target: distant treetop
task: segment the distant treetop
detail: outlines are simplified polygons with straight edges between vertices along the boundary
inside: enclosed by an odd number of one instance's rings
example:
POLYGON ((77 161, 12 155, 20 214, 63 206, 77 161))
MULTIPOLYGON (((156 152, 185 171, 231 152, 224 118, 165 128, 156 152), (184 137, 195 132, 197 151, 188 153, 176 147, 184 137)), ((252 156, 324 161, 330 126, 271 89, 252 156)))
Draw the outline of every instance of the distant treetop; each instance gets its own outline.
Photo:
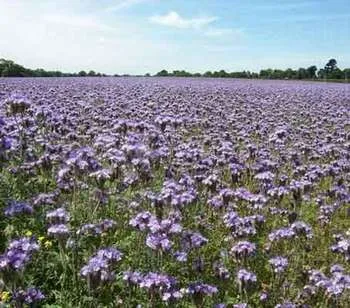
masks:
MULTIPOLYGON (((262 69, 259 73, 247 71, 235 72, 226 72, 225 70, 213 71, 208 71, 204 73, 191 73, 184 70, 176 70, 169 72, 164 69, 154 75, 158 77, 199 77, 222 78, 249 78, 272 79, 296 79, 327 80, 331 79, 339 80, 343 79, 347 80, 350 76, 350 68, 344 69, 342 70, 338 68, 336 59, 331 58, 325 65, 325 67, 318 70, 316 66, 312 65, 306 68, 300 68, 296 70, 289 68, 285 70, 277 69, 262 69)), ((83 70, 77 73, 65 73, 58 71, 47 71, 43 69, 29 69, 10 60, 0 59, 0 77, 92 77, 109 76, 92 70, 87 72, 83 70)), ((114 77, 128 77, 131 75, 125 74, 113 74, 114 77)), ((151 73, 145 73, 144 77, 151 77, 151 73)))

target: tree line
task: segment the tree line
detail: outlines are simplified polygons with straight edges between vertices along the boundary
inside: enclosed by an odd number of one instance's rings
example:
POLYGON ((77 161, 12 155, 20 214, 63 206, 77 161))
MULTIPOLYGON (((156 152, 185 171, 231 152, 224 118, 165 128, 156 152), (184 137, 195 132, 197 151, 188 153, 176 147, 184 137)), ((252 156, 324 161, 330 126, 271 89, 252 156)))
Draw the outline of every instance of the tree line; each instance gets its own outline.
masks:
POLYGON ((340 79, 348 80, 350 77, 350 68, 342 69, 338 68, 336 59, 330 59, 323 68, 318 69, 315 65, 310 66, 306 68, 300 68, 296 70, 289 68, 285 70, 277 69, 262 69, 259 73, 247 71, 235 72, 226 72, 225 70, 215 71, 214 72, 208 71, 203 74, 197 73, 192 74, 183 70, 176 70, 171 73, 166 70, 163 70, 157 73, 156 76, 163 77, 201 77, 224 78, 250 78, 273 79, 309 79, 322 80, 326 79, 333 80, 342 80, 340 79))
MULTIPOLYGON (((300 68, 296 70, 289 68, 285 70, 277 69, 264 69, 259 72, 260 73, 247 71, 235 72, 226 72, 225 70, 215 71, 208 71, 204 73, 191 73, 184 70, 175 70, 171 73, 166 70, 162 70, 153 76, 164 77, 201 77, 222 78, 226 78, 275 79, 293 79, 338 80, 348 80, 350 77, 350 68, 342 69, 338 68, 336 59, 330 59, 323 68, 318 69, 315 65, 310 66, 306 68, 300 68)), ((104 77, 108 75, 91 70, 87 72, 86 71, 82 71, 75 73, 64 73, 60 71, 47 71, 43 69, 30 69, 18 64, 13 61, 4 59, 0 59, 0 77, 88 77, 104 77)), ((121 75, 116 74, 113 76, 131 76, 126 74, 121 75)), ((152 75, 148 73, 144 77, 149 77, 152 75)))
POLYGON ((96 77, 107 76, 106 74, 102 74, 98 72, 91 70, 88 72, 82 71, 75 73, 64 73, 60 71, 48 71, 41 68, 37 69, 32 69, 26 68, 18 64, 11 60, 0 59, 0 77, 87 77, 85 76, 96 77))

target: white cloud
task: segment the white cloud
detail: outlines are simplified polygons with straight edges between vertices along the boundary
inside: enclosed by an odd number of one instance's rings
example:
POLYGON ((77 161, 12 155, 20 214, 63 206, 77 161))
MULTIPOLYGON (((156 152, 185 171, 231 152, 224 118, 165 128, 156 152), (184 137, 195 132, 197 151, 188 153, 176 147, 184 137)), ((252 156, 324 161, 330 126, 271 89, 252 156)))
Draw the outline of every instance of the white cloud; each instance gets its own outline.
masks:
POLYGON ((130 7, 144 2, 148 1, 150 0, 124 0, 120 1, 114 5, 107 8, 106 11, 116 11, 130 7))
POLYGON ((212 16, 208 16, 192 18, 187 19, 181 16, 176 12, 172 11, 167 14, 163 15, 158 15, 152 16, 149 20, 153 23, 165 26, 178 28, 183 29, 200 29, 204 27, 209 25, 217 20, 217 17, 212 16))

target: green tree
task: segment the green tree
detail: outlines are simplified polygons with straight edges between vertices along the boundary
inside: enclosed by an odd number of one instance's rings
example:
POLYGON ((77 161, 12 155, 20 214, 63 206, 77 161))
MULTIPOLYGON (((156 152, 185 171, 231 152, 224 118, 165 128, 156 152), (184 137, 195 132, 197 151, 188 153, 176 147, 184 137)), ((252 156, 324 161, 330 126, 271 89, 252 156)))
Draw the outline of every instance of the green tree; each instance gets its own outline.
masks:
POLYGON ((317 73, 317 77, 320 79, 322 79, 326 78, 326 73, 325 69, 319 69, 317 73))
POLYGON ((288 68, 285 72, 285 78, 290 79, 296 79, 297 73, 296 71, 290 68, 288 68))
POLYGON ((164 77, 169 76, 169 75, 168 71, 163 69, 163 70, 157 73, 156 76, 164 77))
POLYGON ((297 78, 300 79, 306 79, 308 76, 307 70, 304 68, 299 68, 297 72, 297 78))
POLYGON ((337 61, 334 59, 330 59, 325 66, 325 69, 326 73, 330 73, 334 71, 334 70, 337 66, 337 61))
POLYGON ((343 70, 344 79, 347 80, 349 80, 350 78, 350 68, 347 68, 343 70))
POLYGON ((207 78, 213 77, 213 73, 210 71, 208 71, 203 74, 204 77, 209 77, 207 78))
POLYGON ((228 73, 224 70, 220 70, 218 73, 218 76, 221 78, 229 77, 228 73))
POLYGON ((342 79, 344 78, 344 74, 343 71, 336 67, 330 74, 329 72, 328 78, 333 79, 342 79))
POLYGON ((306 69, 307 71, 308 78, 310 78, 314 79, 316 76, 317 68, 314 64, 313 66, 311 66, 306 69))
POLYGON ((259 74, 260 77, 264 79, 268 79, 272 78, 273 73, 272 69, 264 69, 266 70, 261 70, 259 74))

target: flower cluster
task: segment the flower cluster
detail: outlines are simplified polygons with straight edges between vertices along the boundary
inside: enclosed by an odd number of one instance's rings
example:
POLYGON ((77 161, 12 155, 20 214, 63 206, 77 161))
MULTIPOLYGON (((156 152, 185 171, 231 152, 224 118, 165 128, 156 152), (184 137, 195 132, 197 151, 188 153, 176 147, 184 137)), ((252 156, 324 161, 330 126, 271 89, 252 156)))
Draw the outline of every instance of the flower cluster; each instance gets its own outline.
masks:
POLYGON ((13 200, 11 201, 10 201, 8 205, 5 209, 4 212, 5 216, 10 217, 17 216, 23 214, 27 214, 29 215, 33 213, 34 211, 33 207, 27 203, 26 202, 22 202, 13 200))
POLYGON ((141 288, 146 289, 149 293, 154 294, 158 294, 163 301, 168 302, 178 300, 183 297, 183 293, 177 286, 177 280, 173 277, 162 273, 152 272, 142 274, 138 272, 134 272, 128 271, 129 272, 124 272, 123 279, 126 282, 131 285, 136 285, 141 288))
POLYGON ((31 259, 33 253, 39 251, 39 245, 34 238, 30 238, 24 237, 13 241, 9 244, 7 249, 5 253, 0 256, 0 271, 8 270, 12 270, 17 271, 23 270, 26 265, 31 259))
POLYGON ((269 263, 272 267, 275 273, 280 273, 285 271, 288 265, 288 259, 284 257, 278 256, 277 257, 271 258, 269 261, 269 263))
POLYGON ((246 241, 241 241, 232 247, 231 252, 237 259, 244 259, 255 254, 256 250, 256 245, 253 243, 246 241))
POLYGON ((181 225, 177 223, 175 219, 169 218, 161 220, 157 219, 154 215, 149 212, 143 212, 138 214, 130 220, 129 224, 134 227, 142 231, 147 231, 149 232, 146 238, 146 245, 150 248, 154 250, 161 250, 166 251, 170 250, 173 245, 173 243, 170 238, 173 235, 179 234, 183 231, 181 225))
POLYGON ((331 251, 335 253, 342 254, 348 262, 350 259, 350 238, 347 238, 342 235, 336 235, 336 240, 337 240, 336 244, 332 245, 331 247, 331 251))
POLYGON ((114 220, 110 219, 105 219, 98 223, 91 223, 82 225, 77 231, 77 235, 84 236, 86 235, 97 236, 101 235, 102 233, 106 233, 110 231, 115 229, 117 224, 114 220))
POLYGON ((45 298, 44 294, 38 289, 33 287, 29 288, 25 289, 27 290, 16 290, 12 296, 12 301, 19 305, 28 304, 26 305, 32 306, 44 300, 45 298))
POLYGON ((118 250, 112 247, 109 248, 101 249, 92 257, 88 261, 87 265, 83 266, 80 272, 80 275, 88 280, 91 286, 96 286, 102 283, 106 282, 111 281, 115 278, 115 274, 112 270, 112 266, 118 262, 122 259, 122 253, 118 250))
MULTIPOLYGON (((331 276, 329 277, 317 270, 311 270, 309 273, 309 281, 311 286, 321 290, 327 294, 328 296, 339 297, 347 290, 350 290, 350 275, 346 273, 343 267, 338 265, 333 265, 331 268, 331 276)), ((310 286, 307 287, 310 288, 310 286)))
POLYGON ((65 209, 63 208, 58 208, 58 209, 51 211, 46 214, 46 219, 50 225, 47 231, 49 235, 61 240, 67 238, 69 235, 69 229, 66 224, 67 224, 69 220, 69 216, 65 209))

